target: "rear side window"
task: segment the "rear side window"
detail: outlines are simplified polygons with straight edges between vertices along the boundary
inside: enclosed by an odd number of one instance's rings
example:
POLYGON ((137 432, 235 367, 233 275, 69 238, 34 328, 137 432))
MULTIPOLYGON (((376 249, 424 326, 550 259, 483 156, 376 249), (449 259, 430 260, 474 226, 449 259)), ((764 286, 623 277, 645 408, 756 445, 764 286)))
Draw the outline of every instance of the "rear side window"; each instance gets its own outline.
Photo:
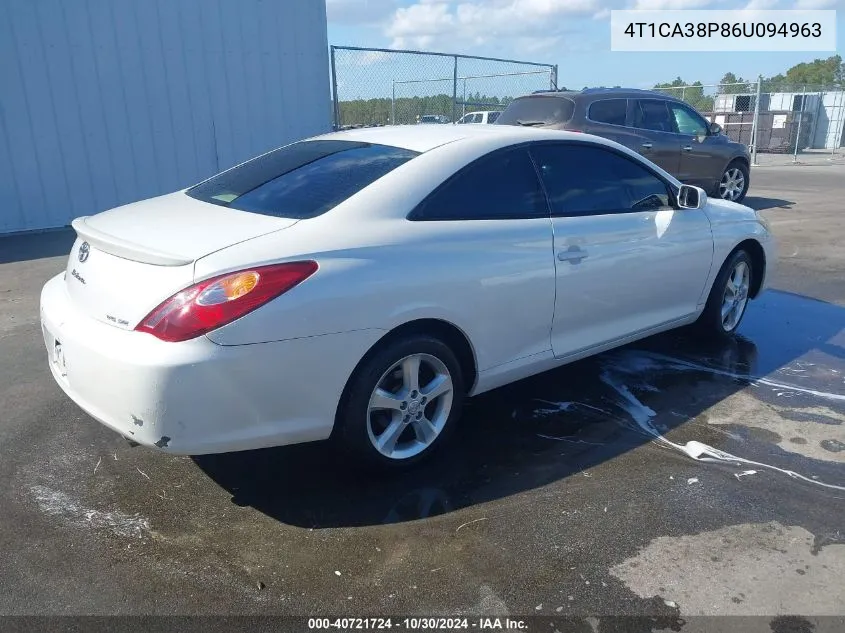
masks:
POLYGON ((328 211, 394 169, 417 156, 418 152, 382 145, 338 140, 316 140, 296 143, 273 151, 216 176, 188 190, 187 194, 201 201, 264 215, 298 219, 312 218, 328 211))
POLYGON ((549 214, 547 205, 534 167, 526 149, 518 148, 496 152, 480 158, 453 176, 426 198, 416 210, 408 217, 412 220, 474 220, 547 218, 549 214))
POLYGON ((595 122, 624 126, 626 121, 627 107, 627 99, 608 99, 594 102, 590 105, 588 113, 588 118, 595 122))
POLYGON ((495 123, 501 113, 499 112, 494 111, 488 113, 488 123, 490 124, 495 123))
POLYGON ((667 106, 665 101, 656 99, 652 100, 644 99, 640 99, 637 104, 634 115, 634 127, 648 130, 666 132, 676 132, 667 106))
POLYGON ((570 99, 558 96, 533 96, 514 99, 499 116, 496 123, 505 125, 534 124, 548 124, 568 122, 572 117, 576 105, 570 99))
POLYGON ((554 145, 543 144, 532 148, 531 152, 537 163, 555 216, 579 216, 652 211, 672 207, 667 184, 644 167, 630 159, 600 147, 580 144, 554 145))

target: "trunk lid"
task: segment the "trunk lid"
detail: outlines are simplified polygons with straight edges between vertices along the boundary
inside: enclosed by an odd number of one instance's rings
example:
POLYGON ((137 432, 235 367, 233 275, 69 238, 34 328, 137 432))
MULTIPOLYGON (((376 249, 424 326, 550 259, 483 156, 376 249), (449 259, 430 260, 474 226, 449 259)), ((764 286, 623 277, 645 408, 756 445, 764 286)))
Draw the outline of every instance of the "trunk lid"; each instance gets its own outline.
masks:
POLYGON ((253 214, 199 201, 179 192, 124 206, 92 216, 78 218, 71 223, 78 235, 68 259, 65 280, 68 294, 77 309, 95 319, 125 329, 132 329, 154 308, 166 299, 194 282, 194 262, 201 257, 234 244, 292 226, 296 220, 253 214))

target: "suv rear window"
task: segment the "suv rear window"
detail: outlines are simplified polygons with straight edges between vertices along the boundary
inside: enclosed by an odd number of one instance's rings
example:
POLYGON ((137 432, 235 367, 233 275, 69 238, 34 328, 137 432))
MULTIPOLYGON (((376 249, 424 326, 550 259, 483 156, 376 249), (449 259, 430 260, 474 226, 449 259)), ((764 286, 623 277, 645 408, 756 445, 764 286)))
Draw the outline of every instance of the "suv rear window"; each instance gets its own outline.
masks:
POLYGON ((564 123, 571 119, 575 108, 575 103, 568 98, 557 96, 532 96, 519 98, 511 102, 498 118, 495 124, 510 125, 516 125, 534 122, 541 122, 545 124, 564 123))
POLYGON ((298 219, 313 218, 328 211, 399 166, 419 155, 418 152, 389 146, 359 142, 332 140, 315 140, 295 143, 258 157, 195 186, 186 192, 191 197, 209 203, 264 215, 298 219))
POLYGON ((627 107, 627 99, 607 99, 597 101, 591 104, 588 113, 588 118, 595 122, 624 126, 626 121, 627 107))

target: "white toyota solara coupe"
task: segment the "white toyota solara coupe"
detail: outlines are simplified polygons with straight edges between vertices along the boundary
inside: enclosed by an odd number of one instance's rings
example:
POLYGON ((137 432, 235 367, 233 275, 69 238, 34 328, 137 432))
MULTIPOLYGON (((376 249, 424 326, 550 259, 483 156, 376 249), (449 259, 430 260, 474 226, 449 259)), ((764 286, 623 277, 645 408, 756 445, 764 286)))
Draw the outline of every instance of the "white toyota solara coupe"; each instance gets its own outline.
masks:
POLYGON ((464 398, 658 332, 694 323, 709 333, 730 334, 738 327, 749 299, 762 292, 775 259, 773 238, 755 211, 735 203, 707 198, 702 190, 684 185, 645 159, 614 142, 584 134, 503 126, 449 126, 390 127, 334 133, 284 146, 181 191, 74 220, 76 239, 65 272, 47 282, 41 294, 41 318, 51 371, 65 393, 94 418, 132 441, 181 455, 225 452, 332 438, 356 458, 375 466, 407 465, 428 456, 458 422, 464 398))

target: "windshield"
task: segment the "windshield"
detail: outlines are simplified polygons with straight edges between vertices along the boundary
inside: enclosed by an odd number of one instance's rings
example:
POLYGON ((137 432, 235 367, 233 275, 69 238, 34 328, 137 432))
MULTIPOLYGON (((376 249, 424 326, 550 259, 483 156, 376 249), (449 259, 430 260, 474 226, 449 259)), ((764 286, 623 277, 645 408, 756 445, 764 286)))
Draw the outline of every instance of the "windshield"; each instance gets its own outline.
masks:
POLYGON ((420 154, 414 151, 382 145, 348 141, 328 140, 315 140, 295 143, 258 157, 195 186, 186 192, 190 196, 201 201, 259 214, 296 219, 312 218, 328 211, 399 166, 420 154))
POLYGON ((514 99, 498 117, 495 124, 510 125, 543 124, 564 123, 570 120, 573 114, 575 105, 570 99, 558 96, 532 96, 514 99))

